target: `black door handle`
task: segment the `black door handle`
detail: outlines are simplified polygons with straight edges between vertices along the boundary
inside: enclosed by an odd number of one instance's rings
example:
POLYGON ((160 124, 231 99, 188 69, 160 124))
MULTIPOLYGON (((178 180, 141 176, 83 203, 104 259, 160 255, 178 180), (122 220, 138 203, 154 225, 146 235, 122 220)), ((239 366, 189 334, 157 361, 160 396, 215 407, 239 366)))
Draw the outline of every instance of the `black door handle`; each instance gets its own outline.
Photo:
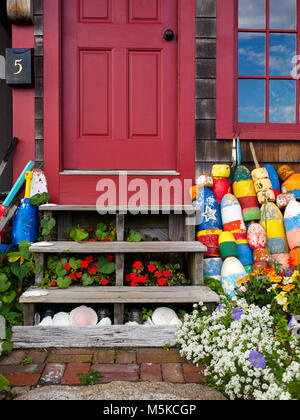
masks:
POLYGON ((169 29, 168 29, 165 31, 163 36, 166 41, 172 41, 175 37, 173 30, 169 29))

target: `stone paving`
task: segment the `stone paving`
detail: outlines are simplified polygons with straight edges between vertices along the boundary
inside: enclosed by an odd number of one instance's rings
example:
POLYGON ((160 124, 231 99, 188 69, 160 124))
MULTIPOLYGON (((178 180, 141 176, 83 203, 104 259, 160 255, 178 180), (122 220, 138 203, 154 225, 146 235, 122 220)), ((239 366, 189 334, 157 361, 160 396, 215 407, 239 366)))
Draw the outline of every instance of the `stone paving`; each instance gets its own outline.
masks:
POLYGON ((36 350, 16 350, 0 361, 0 373, 9 380, 11 387, 27 387, 31 388, 45 386, 80 386, 81 384, 78 374, 86 374, 91 370, 102 375, 101 385, 116 382, 162 382, 174 384, 203 384, 203 368, 198 368, 181 357, 178 350, 173 348, 168 350, 161 348, 113 349, 83 349, 58 349, 36 350))

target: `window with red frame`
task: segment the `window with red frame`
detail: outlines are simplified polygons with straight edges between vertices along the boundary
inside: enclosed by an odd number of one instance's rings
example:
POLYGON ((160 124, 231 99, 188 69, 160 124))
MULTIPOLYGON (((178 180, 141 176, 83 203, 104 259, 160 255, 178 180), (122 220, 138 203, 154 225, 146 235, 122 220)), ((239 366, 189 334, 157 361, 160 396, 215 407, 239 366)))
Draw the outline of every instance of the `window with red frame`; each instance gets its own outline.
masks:
POLYGON ((217 138, 229 138, 236 133, 240 133, 241 138, 258 139, 300 139, 300 109, 299 105, 300 89, 299 75, 300 47, 300 0, 218 0, 217 37, 217 138))

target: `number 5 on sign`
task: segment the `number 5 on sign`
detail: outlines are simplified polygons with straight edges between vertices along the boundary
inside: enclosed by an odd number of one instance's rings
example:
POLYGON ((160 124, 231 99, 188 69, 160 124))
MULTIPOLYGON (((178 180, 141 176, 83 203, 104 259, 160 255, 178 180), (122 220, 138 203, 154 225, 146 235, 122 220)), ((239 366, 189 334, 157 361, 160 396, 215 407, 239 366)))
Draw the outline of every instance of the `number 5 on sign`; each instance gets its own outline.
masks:
POLYGON ((19 68, 18 69, 18 71, 12 74, 16 75, 20 74, 22 72, 23 68, 23 67, 21 63, 24 60, 20 59, 16 59, 18 60, 15 60, 15 67, 19 68))

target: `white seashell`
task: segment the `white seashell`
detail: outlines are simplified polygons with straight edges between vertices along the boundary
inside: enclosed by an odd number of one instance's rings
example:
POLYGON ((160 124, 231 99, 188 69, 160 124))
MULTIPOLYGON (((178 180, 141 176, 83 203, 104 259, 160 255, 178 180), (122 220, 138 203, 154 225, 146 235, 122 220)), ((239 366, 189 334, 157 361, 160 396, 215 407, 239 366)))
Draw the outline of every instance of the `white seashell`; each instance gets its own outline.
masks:
POLYGON ((48 295, 49 292, 44 290, 32 290, 30 291, 24 292, 22 296, 23 297, 37 297, 44 296, 48 295))
POLYGON ((102 319, 97 325, 98 326, 108 326, 112 325, 112 322, 110 318, 108 317, 106 317, 102 319))
POLYGON ((69 314, 64 312, 60 312, 56 314, 55 314, 53 318, 53 326, 71 326, 72 324, 72 322, 69 314))
POLYGON ((49 316, 48 316, 44 318, 43 319, 38 326, 51 326, 53 325, 53 321, 51 317, 49 316))
POLYGON ((152 315, 152 320, 155 326, 156 325, 170 325, 171 320, 176 317, 177 317, 177 315, 174 310, 171 309, 166 307, 160 307, 155 310, 152 315))
POLYGON ((70 315, 72 324, 74 326, 96 326, 98 321, 97 313, 91 308, 88 307, 83 305, 83 306, 78 307, 71 311, 70 315))
POLYGON ((181 327, 182 323, 182 322, 177 316, 175 319, 175 317, 171 320, 170 325, 178 326, 176 327, 181 327))
POLYGON ((137 322, 133 321, 129 321, 124 324, 125 325, 136 326, 140 326, 139 325, 137 322))
POLYGON ((144 323, 143 325, 147 325, 151 326, 155 324, 153 322, 150 316, 144 323))

